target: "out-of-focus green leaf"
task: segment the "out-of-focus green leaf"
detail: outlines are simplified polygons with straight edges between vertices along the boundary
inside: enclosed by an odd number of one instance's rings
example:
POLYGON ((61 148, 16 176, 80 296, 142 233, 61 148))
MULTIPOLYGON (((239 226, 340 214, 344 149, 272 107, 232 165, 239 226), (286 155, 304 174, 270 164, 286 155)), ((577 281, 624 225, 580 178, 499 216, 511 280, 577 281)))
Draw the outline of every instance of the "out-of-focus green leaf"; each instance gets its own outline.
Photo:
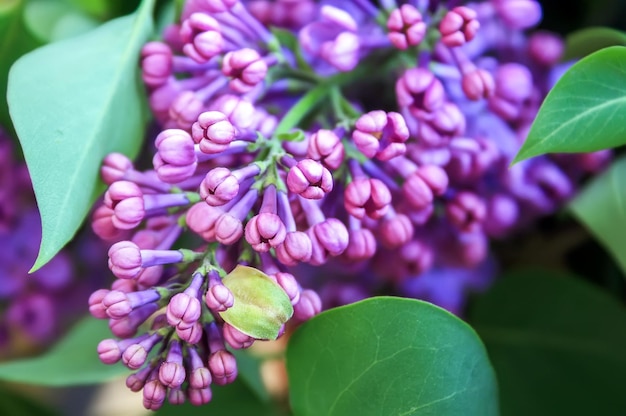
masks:
POLYGON ((593 234, 596 238, 611 254, 626 274, 626 158, 621 158, 613 162, 607 171, 592 180, 569 204, 569 208, 575 215, 593 234))
POLYGON ((258 357, 254 356, 245 350, 233 350, 232 352, 235 356, 237 360, 238 375, 249 388, 262 402, 267 402, 271 399, 261 377, 261 368, 262 360, 258 357))
POLYGON ((138 64, 140 49, 152 33, 152 12, 154 0, 145 0, 138 12, 129 16, 113 20, 86 34, 45 46, 22 57, 13 66, 9 75, 8 97, 11 115, 27 162, 42 219, 43 234, 39 255, 32 270, 38 269, 53 257, 73 236, 81 224, 97 195, 98 173, 101 162, 106 154, 117 151, 134 158, 142 141, 147 112, 145 94, 138 75, 138 64))
POLYGON ((469 316, 469 320, 485 343, 499 381, 502 416, 605 415, 622 415, 626 407, 626 397, 623 393, 623 387, 626 383, 626 309, 616 300, 598 288, 576 277, 545 272, 526 271, 503 276, 490 291, 477 300, 469 316))
POLYGON ((626 33, 609 27, 588 27, 576 31, 569 34, 566 38, 566 45, 563 60, 568 60, 583 57, 606 47, 618 45, 626 46, 626 33))
POLYGON ((106 365, 100 362, 97 352, 97 345, 102 339, 110 338, 111 334, 106 321, 100 321, 88 316, 76 325, 63 339, 48 352, 37 357, 0 363, 0 379, 31 384, 54 386, 63 386, 100 383, 130 372, 120 364, 112 365, 106 365))
POLYGON ((302 325, 291 337, 287 352, 287 363, 292 409, 297 416, 317 415, 390 415, 485 416, 498 414, 497 386, 495 376, 482 343, 471 327, 448 312, 429 303, 410 299, 383 297, 370 299, 324 312, 302 325))
POLYGON ((55 409, 45 406, 44 403, 31 397, 25 395, 8 386, 2 386, 0 389, 0 414, 10 416, 16 415, 17 416, 25 415, 32 416, 60 416, 60 413, 55 409))
POLYGON ((546 153, 565 152, 586 152, 619 146, 626 143, 626 47, 614 46, 593 53, 574 64, 559 80, 547 96, 534 121, 525 142, 515 158, 515 162, 546 153))
POLYGON ((82 13, 69 4, 61 1, 37 0, 31 0, 26 4, 24 16, 26 25, 32 34, 38 38, 41 42, 46 43, 63 39, 83 33, 95 28, 99 24, 96 20, 82 13))

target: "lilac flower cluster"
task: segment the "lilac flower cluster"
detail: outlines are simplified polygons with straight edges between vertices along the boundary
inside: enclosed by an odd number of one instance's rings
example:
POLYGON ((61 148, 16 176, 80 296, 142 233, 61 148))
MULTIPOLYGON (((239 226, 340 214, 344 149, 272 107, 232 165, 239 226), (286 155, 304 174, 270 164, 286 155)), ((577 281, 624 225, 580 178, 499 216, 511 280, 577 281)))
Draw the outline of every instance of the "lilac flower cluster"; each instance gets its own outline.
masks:
MULTIPOLYGON (((535 0, 493 0, 458 6, 456 1, 343 1, 289 1, 187 0, 177 23, 164 30, 164 41, 145 44, 140 64, 154 115, 163 128, 154 141, 153 169, 142 171, 122 154, 110 154, 100 170, 108 189, 93 216, 93 230, 111 243, 108 265, 117 278, 111 288, 95 291, 89 301, 91 314, 108 321, 116 338, 102 341, 97 349, 104 363, 122 362, 135 371, 126 381, 130 389, 143 392, 145 407, 155 409, 167 401, 201 404, 211 401, 211 384, 229 384, 238 374, 234 356, 226 347, 247 348, 257 339, 275 338, 284 332, 285 323, 306 320, 322 310, 322 298, 311 287, 318 287, 329 305, 344 303, 386 288, 405 293, 445 298, 440 292, 414 286, 417 276, 486 267, 489 240, 503 238, 556 209, 572 195, 579 179, 604 167, 609 153, 537 158, 508 168, 558 70, 564 42, 550 32, 525 33, 541 19, 541 8, 535 0), (251 323, 267 320, 268 334, 251 329, 251 323), (325 288, 310 278, 312 265, 318 280, 329 284, 325 288), (345 275, 331 283, 319 275, 345 275), (374 273, 378 283, 364 282, 374 273), (259 278, 249 285, 246 275, 259 278)), ((458 272, 459 279, 475 280, 475 274, 458 272)), ((463 285, 449 284, 457 297, 463 285)))
POLYGON ((0 357, 9 358, 31 353, 55 340, 62 331, 84 308, 81 301, 87 294, 104 281, 105 269, 102 265, 101 243, 95 240, 82 239, 81 265, 74 258, 70 249, 63 250, 46 265, 29 276, 28 271, 34 262, 41 238, 41 226, 30 180, 25 164, 19 161, 11 139, 0 128, 0 248, 0 336, 0 357), (76 278, 82 266, 91 268, 92 282, 78 282, 76 278), (98 268, 102 271, 100 281, 96 272, 98 268))

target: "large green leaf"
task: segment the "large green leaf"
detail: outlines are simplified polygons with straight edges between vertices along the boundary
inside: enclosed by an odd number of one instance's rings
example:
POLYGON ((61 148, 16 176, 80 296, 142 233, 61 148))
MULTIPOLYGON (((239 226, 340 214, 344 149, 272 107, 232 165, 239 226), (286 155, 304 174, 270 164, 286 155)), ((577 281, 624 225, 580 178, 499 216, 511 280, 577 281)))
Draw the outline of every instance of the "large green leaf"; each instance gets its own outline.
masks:
POLYGON ((425 302, 401 298, 379 297, 324 312, 306 323, 296 331, 290 340, 287 352, 287 364, 292 408, 297 416, 314 415, 437 415, 490 416, 498 413, 496 380, 481 341, 467 324, 444 310, 425 302))
POLYGON ((626 410, 626 396, 622 393, 626 382, 626 310, 618 301, 593 285, 575 277, 545 272, 532 272, 528 271, 505 276, 487 293, 476 302, 468 319, 485 343, 499 380, 502 416, 605 415, 622 415, 626 410))
POLYGON ((621 46, 613 46, 593 53, 573 65, 559 80, 544 101, 525 141, 514 161, 515 162, 546 153, 563 152, 585 152, 614 147, 626 143, 626 48, 621 46))
POLYGON ((9 0, 0 3, 0 125, 8 129, 11 129, 11 122, 5 97, 6 97, 7 85, 6 80, 8 76, 11 65, 23 54, 39 46, 39 42, 26 30, 23 18, 23 11, 26 0, 9 0))
POLYGON ((614 162, 608 170, 601 175, 593 179, 569 204, 569 208, 575 215, 595 236, 612 255, 622 269, 626 273, 626 221, 626 158, 622 157, 614 162))
POLYGON ((626 45, 626 33, 609 27, 588 27, 576 31, 569 34, 566 39, 566 45, 563 60, 568 60, 583 57, 594 52, 606 47, 617 45, 626 45))
POLYGON ((87 317, 76 325, 67 336, 48 352, 43 355, 37 357, 6 362, 0 364, 0 379, 5 380, 32 384, 52 386, 65 386, 97 383, 110 380, 121 375, 129 374, 128 369, 119 364, 113 365, 106 365, 100 362, 97 352, 97 345, 103 338, 110 338, 111 334, 106 321, 97 320, 91 317, 87 317))
POLYGON ((97 21, 78 10, 73 6, 63 1, 37 0, 31 0, 26 4, 24 17, 26 25, 30 32, 43 42, 47 43, 87 32, 98 25, 97 21))
POLYGON ((52 258, 73 236, 85 217, 97 194, 98 172, 100 164, 105 155, 116 150, 134 157, 142 140, 146 116, 145 95, 138 76, 138 60, 140 49, 151 33, 153 0, 145 0, 136 14, 111 21, 86 34, 40 48, 20 58, 10 70, 8 96, 10 112, 26 158, 42 219, 43 234, 39 255, 33 267, 34 271, 52 258))

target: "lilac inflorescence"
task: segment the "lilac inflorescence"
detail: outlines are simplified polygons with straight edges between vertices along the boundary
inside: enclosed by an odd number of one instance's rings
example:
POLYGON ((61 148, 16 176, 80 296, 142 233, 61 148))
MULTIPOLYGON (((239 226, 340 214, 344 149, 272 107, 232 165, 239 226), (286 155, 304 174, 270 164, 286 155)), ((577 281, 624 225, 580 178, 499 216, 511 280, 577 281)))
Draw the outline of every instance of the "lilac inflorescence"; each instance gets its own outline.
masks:
MULTIPOLYGON (((282 291, 294 309, 275 328, 279 336, 288 324, 309 319, 325 307, 351 302, 391 288, 396 293, 433 300, 458 314, 466 287, 482 288, 492 269, 488 241, 509 236, 542 215, 550 214, 572 195, 580 179, 605 167, 610 153, 536 158, 508 168, 550 86, 563 48, 563 40, 547 31, 528 36, 524 31, 540 22, 541 9, 536 1, 486 1, 459 5, 457 1, 372 2, 361 0, 339 2, 289 1, 187 0, 179 22, 165 29, 162 42, 149 42, 143 49, 140 63, 152 111, 163 130, 156 136, 152 170, 140 171, 124 155, 110 154, 103 163, 102 178, 109 187, 93 216, 93 230, 111 244, 109 266, 118 279, 111 289, 96 290, 88 302, 93 316, 109 320, 114 339, 103 340, 98 349, 102 362, 122 362, 135 371, 127 380, 128 388, 143 392, 145 407, 156 410, 165 402, 203 404, 211 399, 211 384, 229 384, 237 375, 236 359, 227 348, 246 348, 264 337, 229 319, 228 311, 237 308, 238 296, 222 280, 240 265, 254 267, 282 291), (442 273, 447 283, 445 291, 434 284, 442 273)), ((255 287, 248 287, 244 297, 256 300, 255 287)), ((271 308, 277 299, 262 300, 271 308)))

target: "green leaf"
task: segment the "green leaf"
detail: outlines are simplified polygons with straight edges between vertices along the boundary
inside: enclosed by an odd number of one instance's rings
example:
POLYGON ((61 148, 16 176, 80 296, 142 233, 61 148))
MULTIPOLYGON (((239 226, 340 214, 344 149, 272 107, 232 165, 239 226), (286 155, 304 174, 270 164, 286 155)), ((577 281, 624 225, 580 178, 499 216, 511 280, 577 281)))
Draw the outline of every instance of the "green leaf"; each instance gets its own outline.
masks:
POLYGON ((411 299, 378 297, 324 312, 302 325, 290 339, 287 352, 287 365, 290 387, 290 401, 295 414, 299 416, 312 415, 430 415, 445 416, 449 415, 480 416, 496 415, 498 406, 496 380, 481 341, 467 324, 446 311, 428 303, 411 299))
POLYGON ((234 350, 230 351, 235 355, 237 361, 238 375, 259 400, 263 402, 269 402, 271 398, 263 382, 261 374, 261 369, 262 359, 253 355, 248 350, 234 350))
POLYGON ((9 416, 16 415, 41 416, 61 416, 60 412, 55 409, 45 406, 40 400, 26 395, 21 392, 18 392, 8 386, 2 386, 0 389, 0 414, 9 416))
POLYGON ((237 380, 233 383, 225 386, 212 386, 213 397, 210 403, 205 406, 194 406, 188 403, 181 405, 171 405, 167 403, 154 414, 157 416, 178 416, 182 415, 189 416, 232 416, 243 415, 266 416, 279 416, 288 414, 283 410, 270 404, 260 402, 248 388, 241 381, 237 380))
POLYGON ((146 114, 145 94, 138 78, 138 62, 140 49, 152 31, 151 12, 154 0, 146 0, 136 14, 111 21, 86 34, 42 47, 20 58, 11 69, 9 77, 8 97, 11 115, 25 155, 42 219, 43 236, 38 257, 32 270, 38 269, 53 257, 73 236, 88 212, 97 195, 98 171, 105 154, 116 151, 134 158, 142 141, 146 114))
POLYGON ((588 27, 576 31, 569 34, 566 39, 566 45, 563 60, 568 60, 583 57, 606 47, 618 45, 626 46, 626 33, 609 27, 588 27))
POLYGON ((624 272, 626 273, 626 232, 626 158, 623 157, 614 161, 608 170, 596 177, 586 185, 570 203, 569 208, 581 223, 585 225, 602 245, 609 251, 624 272))
POLYGON ((513 163, 541 154, 559 152, 588 152, 618 146, 626 143, 626 48, 621 46, 613 46, 594 53, 582 59, 571 67, 561 78, 547 96, 540 109, 528 135, 513 163))
POLYGON ((98 359, 97 346, 102 339, 110 338, 111 334, 106 321, 97 320, 91 317, 87 317, 77 324, 61 341, 45 354, 32 358, 16 360, 0 364, 0 379, 10 381, 49 386, 63 386, 89 384, 97 383, 110 380, 121 375, 128 374, 128 370, 120 364, 112 365, 105 365, 98 359))
POLYGON ((623 393, 623 387, 626 383, 626 311, 622 304, 598 288, 578 278, 546 272, 525 271, 505 276, 487 293, 478 299, 468 319, 485 343, 499 380, 501 409, 504 416, 603 415, 619 415, 626 409, 626 397, 623 393))
POLYGON ((7 90, 6 80, 8 76, 11 65, 22 55, 40 45, 40 43, 26 30, 23 19, 24 0, 9 0, 0 3, 0 81, 0 108, 0 125, 8 129, 12 126, 7 104, 5 99, 7 90))
POLYGON ((234 270, 222 279, 223 284, 230 290, 234 298, 233 306, 219 314, 225 321, 243 333, 258 339, 273 340, 277 338, 280 329, 289 319, 294 312, 289 298, 280 286, 259 270, 248 266, 237 265, 234 270))

